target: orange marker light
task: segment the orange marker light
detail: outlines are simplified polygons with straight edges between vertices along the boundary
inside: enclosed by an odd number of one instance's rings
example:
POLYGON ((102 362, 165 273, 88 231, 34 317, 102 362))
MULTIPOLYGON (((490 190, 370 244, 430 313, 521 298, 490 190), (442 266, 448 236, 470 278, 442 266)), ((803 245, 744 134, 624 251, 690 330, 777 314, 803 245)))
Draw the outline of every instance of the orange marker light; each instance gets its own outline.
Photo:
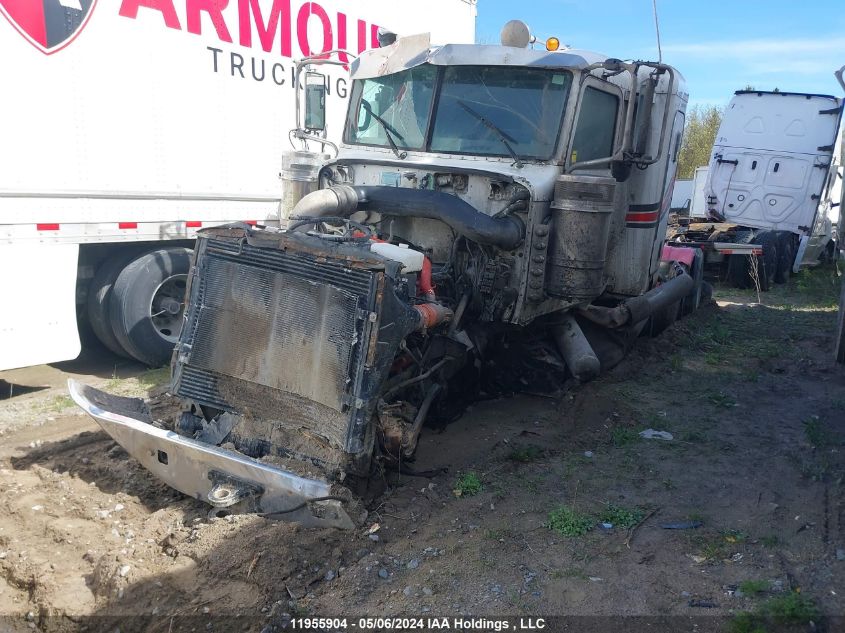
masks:
POLYGON ((558 38, 554 37, 551 37, 546 40, 546 47, 547 51, 551 51, 553 52, 559 50, 560 46, 560 42, 558 38))

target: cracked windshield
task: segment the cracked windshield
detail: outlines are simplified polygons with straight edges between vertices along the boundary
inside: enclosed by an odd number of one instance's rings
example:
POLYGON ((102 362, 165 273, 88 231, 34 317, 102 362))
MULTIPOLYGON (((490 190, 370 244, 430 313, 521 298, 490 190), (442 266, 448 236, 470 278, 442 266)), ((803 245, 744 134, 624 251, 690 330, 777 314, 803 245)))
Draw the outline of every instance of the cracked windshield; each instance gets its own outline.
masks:
POLYGON ((569 72, 519 68, 463 66, 441 68, 429 65, 422 65, 394 75, 363 80, 355 83, 353 95, 358 104, 347 126, 347 143, 446 153, 503 156, 518 159, 549 159, 553 154, 571 80, 569 72))

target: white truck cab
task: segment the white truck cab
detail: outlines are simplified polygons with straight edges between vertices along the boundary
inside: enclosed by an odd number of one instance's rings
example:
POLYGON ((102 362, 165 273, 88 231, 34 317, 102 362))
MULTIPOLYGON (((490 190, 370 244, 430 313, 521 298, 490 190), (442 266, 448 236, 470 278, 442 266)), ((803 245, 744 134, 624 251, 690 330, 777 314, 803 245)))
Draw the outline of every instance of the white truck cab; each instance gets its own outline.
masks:
POLYGON ((704 218, 697 218, 695 196, 692 205, 692 223, 687 231, 675 238, 703 246, 709 263, 723 265, 725 275, 740 288, 751 285, 749 256, 759 256, 762 264, 757 268, 761 289, 766 290, 772 282, 781 283, 803 266, 811 266, 835 256, 836 248, 832 217, 838 214, 841 180, 837 175, 842 167, 842 100, 832 96, 789 92, 737 91, 728 105, 717 133, 708 168, 698 168, 707 174, 703 189, 704 218))

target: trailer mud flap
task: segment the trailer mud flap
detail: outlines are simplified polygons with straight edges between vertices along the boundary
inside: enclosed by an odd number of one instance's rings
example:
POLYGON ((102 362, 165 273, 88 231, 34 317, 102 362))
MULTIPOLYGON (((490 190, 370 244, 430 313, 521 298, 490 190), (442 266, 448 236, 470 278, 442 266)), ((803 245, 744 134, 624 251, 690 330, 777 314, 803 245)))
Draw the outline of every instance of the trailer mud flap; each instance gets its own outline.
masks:
POLYGON ((228 450, 200 442, 154 426, 148 409, 141 399, 114 396, 69 379, 68 386, 70 397, 134 458, 148 470, 176 490, 216 507, 236 507, 231 503, 251 503, 250 510, 282 520, 296 522, 308 527, 331 527, 353 529, 354 525, 340 502, 332 499, 319 500, 331 496, 330 485, 323 481, 308 479, 228 450))

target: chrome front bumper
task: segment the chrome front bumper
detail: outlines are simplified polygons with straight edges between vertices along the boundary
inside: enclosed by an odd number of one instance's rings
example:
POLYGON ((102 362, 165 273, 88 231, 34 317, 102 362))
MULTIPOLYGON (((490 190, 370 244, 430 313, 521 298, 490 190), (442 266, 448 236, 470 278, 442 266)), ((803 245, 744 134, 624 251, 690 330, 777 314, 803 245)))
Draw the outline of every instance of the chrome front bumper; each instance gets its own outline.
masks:
POLYGON ((252 504, 252 510, 278 519, 300 523, 307 527, 332 527, 351 529, 355 526, 338 500, 316 500, 331 495, 330 485, 323 481, 308 479, 231 451, 197 441, 153 426, 149 411, 142 400, 111 395, 69 379, 68 387, 71 398, 133 457, 152 473, 176 490, 217 507, 225 507, 242 500, 252 504))

